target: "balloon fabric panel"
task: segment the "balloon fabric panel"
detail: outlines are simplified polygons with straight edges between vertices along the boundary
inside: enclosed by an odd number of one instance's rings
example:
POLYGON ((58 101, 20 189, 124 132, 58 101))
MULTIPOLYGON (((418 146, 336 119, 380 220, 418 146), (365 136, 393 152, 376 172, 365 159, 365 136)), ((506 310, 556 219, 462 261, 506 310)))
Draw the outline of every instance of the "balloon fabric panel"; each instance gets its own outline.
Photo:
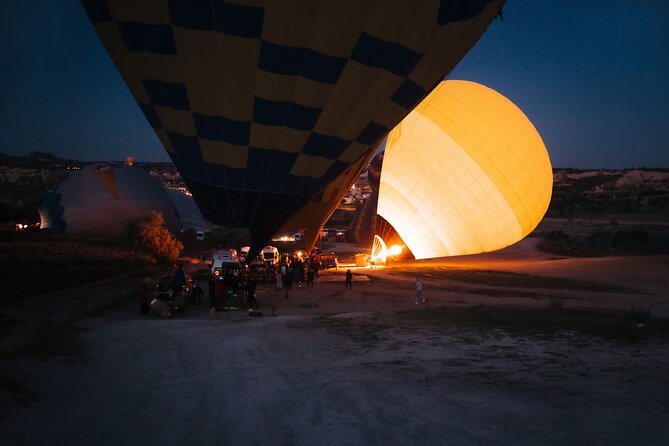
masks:
POLYGON ((422 2, 346 1, 253 1, 173 0, 142 2, 126 0, 81 0, 85 10, 143 112, 186 182, 205 217, 220 225, 251 229, 253 249, 263 244, 279 226, 355 162, 368 155, 374 146, 448 73, 476 41, 501 9, 504 0, 434 0, 422 2))

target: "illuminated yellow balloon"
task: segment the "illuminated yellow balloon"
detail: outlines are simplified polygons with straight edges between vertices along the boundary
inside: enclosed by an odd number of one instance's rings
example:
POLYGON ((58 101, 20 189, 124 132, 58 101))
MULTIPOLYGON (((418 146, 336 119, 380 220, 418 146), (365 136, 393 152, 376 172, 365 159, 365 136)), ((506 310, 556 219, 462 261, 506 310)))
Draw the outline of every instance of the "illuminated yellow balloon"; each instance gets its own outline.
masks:
POLYGON ((547 151, 538 132, 522 111, 504 96, 485 86, 467 81, 444 81, 389 134, 380 181, 378 214, 391 224, 417 259, 480 253, 501 249, 520 240, 532 231, 542 219, 548 207, 552 191, 552 170, 547 151))

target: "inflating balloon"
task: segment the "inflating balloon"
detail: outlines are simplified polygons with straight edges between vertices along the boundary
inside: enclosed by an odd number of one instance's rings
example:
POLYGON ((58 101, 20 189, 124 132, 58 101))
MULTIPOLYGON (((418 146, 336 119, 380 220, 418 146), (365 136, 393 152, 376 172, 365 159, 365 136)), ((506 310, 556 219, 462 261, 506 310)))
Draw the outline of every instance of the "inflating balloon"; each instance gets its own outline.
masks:
MULTIPOLYGON (((492 89, 473 82, 448 80, 443 82, 389 134, 382 166, 377 211, 381 221, 389 223, 417 259, 480 253, 501 249, 520 240, 532 231, 542 219, 550 202, 553 182, 550 160, 540 135, 525 114, 509 100, 492 89)), ((385 234, 379 234, 388 246, 394 242, 385 234)))

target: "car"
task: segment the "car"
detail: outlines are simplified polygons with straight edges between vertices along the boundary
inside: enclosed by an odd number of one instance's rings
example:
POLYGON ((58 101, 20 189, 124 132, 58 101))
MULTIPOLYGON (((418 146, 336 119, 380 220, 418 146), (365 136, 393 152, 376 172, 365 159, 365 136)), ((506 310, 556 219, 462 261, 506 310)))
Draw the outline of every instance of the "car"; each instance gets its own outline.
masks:
POLYGON ((325 252, 321 253, 319 257, 321 269, 326 269, 333 268, 338 269, 338 258, 334 252, 325 252))
POLYGON ((273 246, 265 246, 262 251, 261 255, 265 263, 269 266, 278 264, 280 260, 280 256, 277 248, 273 246))
POLYGON ((213 254, 211 272, 214 277, 224 276, 228 270, 237 271, 240 269, 240 264, 236 249, 222 249, 213 254))

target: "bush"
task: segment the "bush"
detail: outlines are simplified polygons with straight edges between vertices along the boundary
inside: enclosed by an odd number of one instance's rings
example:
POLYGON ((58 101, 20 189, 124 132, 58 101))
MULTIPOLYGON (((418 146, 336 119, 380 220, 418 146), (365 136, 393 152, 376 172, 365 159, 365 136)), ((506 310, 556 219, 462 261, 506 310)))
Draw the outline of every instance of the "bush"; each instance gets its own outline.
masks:
POLYGON ((147 220, 143 221, 138 224, 138 231, 139 235, 138 240, 139 245, 146 249, 157 261, 173 261, 177 259, 184 247, 180 241, 173 239, 170 233, 164 226, 164 218, 162 214, 154 211, 150 215, 147 220))

